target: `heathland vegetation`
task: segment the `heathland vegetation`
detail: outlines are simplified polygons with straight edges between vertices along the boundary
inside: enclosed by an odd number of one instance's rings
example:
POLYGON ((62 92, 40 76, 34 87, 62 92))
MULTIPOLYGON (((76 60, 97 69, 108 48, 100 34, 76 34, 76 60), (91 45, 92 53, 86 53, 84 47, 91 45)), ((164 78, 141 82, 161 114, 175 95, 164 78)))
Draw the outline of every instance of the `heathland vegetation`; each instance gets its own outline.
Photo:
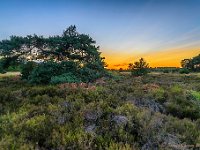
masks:
POLYGON ((110 150, 155 150, 162 149, 169 150, 198 149, 200 142, 200 74, 198 73, 200 66, 200 55, 193 58, 181 61, 182 68, 151 68, 143 58, 128 66, 128 70, 112 71, 106 69, 105 59, 100 56, 99 47, 95 46, 95 42, 89 35, 77 33, 75 26, 71 26, 60 36, 44 37, 35 35, 31 35, 24 37, 13 36, 8 40, 4 40, 0 41, 0 53, 1 51, 0 69, 2 73, 9 71, 18 71, 21 75, 5 76, 0 76, 0 149, 14 149, 62 150, 67 149, 86 150, 97 150, 101 149, 110 150))

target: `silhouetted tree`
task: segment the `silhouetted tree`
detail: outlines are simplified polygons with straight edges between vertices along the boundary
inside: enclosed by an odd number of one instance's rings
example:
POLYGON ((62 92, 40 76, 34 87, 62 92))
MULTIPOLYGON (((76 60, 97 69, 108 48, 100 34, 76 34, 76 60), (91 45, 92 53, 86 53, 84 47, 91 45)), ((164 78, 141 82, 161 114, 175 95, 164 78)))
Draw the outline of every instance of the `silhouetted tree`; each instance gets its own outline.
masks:
POLYGON ((148 73, 149 64, 143 59, 145 58, 140 58, 139 61, 134 62, 134 64, 130 63, 128 67, 132 74, 132 75, 137 76, 139 76, 144 75, 148 73))

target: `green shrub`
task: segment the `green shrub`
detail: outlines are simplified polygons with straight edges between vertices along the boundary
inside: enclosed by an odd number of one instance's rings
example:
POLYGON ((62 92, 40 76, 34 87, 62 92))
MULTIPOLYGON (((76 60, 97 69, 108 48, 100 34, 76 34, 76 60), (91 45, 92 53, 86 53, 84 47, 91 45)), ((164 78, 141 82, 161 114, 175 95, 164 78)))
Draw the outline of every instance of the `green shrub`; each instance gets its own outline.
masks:
POLYGON ((171 72, 167 69, 164 69, 163 72, 164 73, 168 73, 171 72))
POLYGON ((189 74, 190 72, 187 68, 183 68, 181 69, 180 69, 179 73, 182 74, 189 74))
POLYGON ((64 74, 57 76, 51 77, 51 81, 49 81, 53 84, 66 83, 76 83, 80 82, 80 78, 79 80, 74 74, 70 73, 64 73, 64 74))
POLYGON ((174 95, 182 95, 183 94, 183 90, 179 85, 175 85, 171 87, 170 92, 174 95))
POLYGON ((49 95, 47 96, 53 97, 57 95, 62 96, 61 94, 62 94, 60 90, 58 88, 54 86, 34 86, 34 87, 27 89, 25 93, 24 91, 24 95, 26 95, 26 96, 31 98, 31 100, 33 96, 34 97, 41 95, 39 96, 45 95, 49 95))
POLYGON ((199 100, 200 102, 200 92, 195 91, 191 91, 192 96, 197 100, 199 100))
POLYGON ((71 61, 62 61, 60 64, 61 68, 62 66, 63 73, 70 73, 76 75, 78 72, 79 67, 78 63, 71 61))
POLYGON ((28 61, 28 62, 22 65, 22 71, 21 69, 22 79, 28 79, 29 76, 32 72, 35 67, 37 67, 37 64, 36 63, 32 61, 28 61))
POLYGON ((50 122, 45 115, 46 114, 42 115, 35 116, 29 119, 22 125, 23 129, 21 133, 20 134, 26 139, 30 139, 28 140, 32 142, 33 143, 37 143, 41 146, 44 146, 45 142, 49 135, 49 131, 50 133, 51 131, 52 126, 51 126, 50 122), (48 123, 48 127, 47 125, 48 123))
POLYGON ((147 74, 148 73, 148 69, 144 68, 142 69, 135 69, 131 71, 132 75, 135 76, 142 76, 147 74))
POLYGON ((52 77, 55 76, 61 75, 63 73, 63 69, 61 65, 58 63, 53 62, 49 61, 50 62, 46 62, 39 64, 36 68, 35 67, 31 73, 28 77, 29 82, 35 84, 46 84, 50 83, 52 77))
POLYGON ((101 77, 105 76, 106 72, 102 66, 97 63, 89 63, 81 67, 76 63, 71 61, 64 61, 60 63, 49 61, 48 62, 44 62, 40 64, 38 64, 34 69, 32 64, 26 64, 22 70, 22 77, 24 78, 28 78, 28 79, 30 83, 39 84, 46 84, 51 83, 53 84, 62 83, 69 82, 67 83, 78 82, 92 82, 101 77))
POLYGON ((97 63, 88 63, 87 65, 83 66, 80 70, 80 74, 79 74, 81 78, 82 81, 85 82, 92 82, 99 78, 100 78, 106 75, 106 72, 102 66, 103 65, 101 65, 97 63))
POLYGON ((170 89, 168 94, 169 98, 169 99, 165 105, 166 107, 167 112, 173 115, 174 116, 181 118, 187 118, 196 119, 200 118, 200 107, 191 99, 190 95, 179 86, 175 85, 170 89))
POLYGON ((172 118, 170 117, 166 125, 167 132, 174 133, 175 133, 180 136, 179 137, 181 141, 187 143, 189 145, 195 145, 199 142, 200 138, 199 140, 200 134, 200 130, 199 132, 198 127, 195 123, 188 119, 185 119, 179 120, 175 118, 172 118))
POLYGON ((15 66, 9 66, 7 70, 9 72, 20 72, 21 70, 21 66, 19 65, 15 66))
POLYGON ((151 92, 153 92, 153 95, 156 101, 163 103, 166 99, 165 97, 166 95, 165 94, 165 90, 162 88, 157 88, 159 89, 155 89, 151 92))

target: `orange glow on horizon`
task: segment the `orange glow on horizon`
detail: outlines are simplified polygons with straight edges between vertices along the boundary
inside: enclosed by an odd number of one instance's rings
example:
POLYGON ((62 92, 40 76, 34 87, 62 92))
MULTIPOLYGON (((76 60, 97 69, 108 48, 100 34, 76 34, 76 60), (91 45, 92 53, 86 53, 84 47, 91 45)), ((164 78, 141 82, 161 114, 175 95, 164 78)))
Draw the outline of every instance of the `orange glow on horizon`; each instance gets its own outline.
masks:
POLYGON ((187 50, 189 49, 181 50, 168 50, 156 52, 153 52, 140 55, 139 54, 123 53, 104 53, 105 61, 108 65, 108 68, 111 69, 118 69, 120 68, 127 69, 129 63, 132 63, 136 61, 140 58, 142 57, 149 63, 150 67, 180 67, 180 61, 186 58, 191 58, 199 54, 200 54, 200 48, 196 48, 198 49, 193 49, 187 50))

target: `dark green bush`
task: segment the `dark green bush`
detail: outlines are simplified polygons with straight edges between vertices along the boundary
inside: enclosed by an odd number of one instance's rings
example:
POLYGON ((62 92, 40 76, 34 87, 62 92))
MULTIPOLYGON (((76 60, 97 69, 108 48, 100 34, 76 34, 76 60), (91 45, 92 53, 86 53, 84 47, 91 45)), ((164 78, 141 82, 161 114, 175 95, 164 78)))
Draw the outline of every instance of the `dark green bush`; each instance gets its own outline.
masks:
POLYGON ((14 66, 9 66, 7 70, 9 72, 21 72, 21 65, 18 65, 14 66))
POLYGON ((148 73, 148 69, 144 68, 140 69, 135 69, 131 71, 132 75, 135 76, 142 76, 147 74, 148 73))
POLYGON ((164 69, 163 72, 164 73, 168 73, 171 72, 167 69, 164 69))
POLYGON ((107 75, 105 70, 104 70, 103 66, 97 63, 89 63, 85 65, 82 67, 78 64, 74 62, 70 61, 64 61, 60 63, 49 61, 48 62, 44 62, 35 66, 35 64, 31 62, 29 62, 23 66, 22 71, 22 76, 24 79, 28 79, 29 82, 35 84, 47 84, 51 83, 53 84, 62 83, 69 82, 67 83, 80 82, 92 82, 97 79, 106 75, 107 75))
POLYGON ((50 62, 45 62, 40 64, 35 68, 33 70, 29 76, 28 77, 29 82, 35 84, 49 84, 51 80, 51 79, 53 76, 57 76, 63 74, 64 72, 64 71, 61 65, 58 63, 53 62, 49 61, 50 62))
POLYGON ((64 74, 57 76, 55 76, 51 77, 51 81, 49 81, 53 84, 66 83, 77 83, 82 81, 73 74, 71 73, 64 73, 64 74))
POLYGON ((26 81, 31 73, 32 73, 33 69, 37 67, 37 64, 36 63, 32 61, 28 61, 28 62, 22 65, 22 71, 21 69, 22 79, 26 79, 26 81))
POLYGON ((75 62, 71 61, 62 61, 60 64, 60 65, 62 68, 62 72, 65 73, 70 73, 76 75, 78 74, 79 66, 79 64, 75 62))
POLYGON ((189 74, 190 72, 187 68, 183 68, 181 69, 180 69, 179 73, 182 74, 189 74))
POLYGON ((83 66, 80 70, 80 76, 82 81, 85 82, 93 82, 93 81, 106 75, 106 71, 104 70, 103 66, 98 63, 88 63, 87 65, 83 66))

